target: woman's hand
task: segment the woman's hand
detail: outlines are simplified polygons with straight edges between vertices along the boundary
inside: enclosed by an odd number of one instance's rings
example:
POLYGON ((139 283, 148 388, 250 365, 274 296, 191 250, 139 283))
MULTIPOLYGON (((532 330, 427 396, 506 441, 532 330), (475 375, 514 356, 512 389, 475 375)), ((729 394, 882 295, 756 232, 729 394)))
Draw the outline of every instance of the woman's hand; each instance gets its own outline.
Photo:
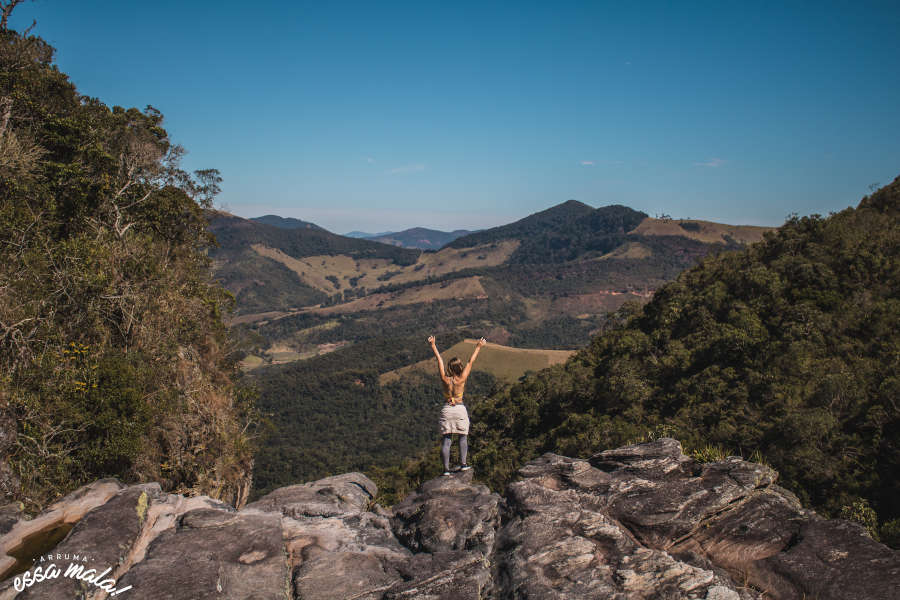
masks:
POLYGON ((434 335, 430 335, 427 339, 430 345, 434 346, 435 344, 435 337, 434 335))
POLYGON ((476 346, 480 348, 486 345, 486 340, 483 336, 482 338, 480 338, 476 344, 476 346))

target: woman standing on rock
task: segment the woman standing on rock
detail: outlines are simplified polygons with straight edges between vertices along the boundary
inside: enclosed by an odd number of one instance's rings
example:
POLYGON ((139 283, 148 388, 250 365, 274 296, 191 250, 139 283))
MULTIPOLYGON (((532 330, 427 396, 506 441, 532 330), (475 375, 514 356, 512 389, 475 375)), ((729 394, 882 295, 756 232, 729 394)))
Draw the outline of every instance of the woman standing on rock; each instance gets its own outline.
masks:
POLYGON ((463 471, 471 469, 467 464, 467 437, 470 423, 467 411, 462 399, 466 381, 473 365, 480 350, 487 342, 484 338, 479 339, 467 364, 464 368, 459 358, 453 357, 448 363, 446 369, 442 358, 436 346, 434 335, 427 338, 436 358, 446 400, 442 409, 439 423, 443 439, 441 452, 444 468, 444 476, 450 476, 449 458, 452 439, 452 434, 459 434, 460 464, 459 470, 463 471))

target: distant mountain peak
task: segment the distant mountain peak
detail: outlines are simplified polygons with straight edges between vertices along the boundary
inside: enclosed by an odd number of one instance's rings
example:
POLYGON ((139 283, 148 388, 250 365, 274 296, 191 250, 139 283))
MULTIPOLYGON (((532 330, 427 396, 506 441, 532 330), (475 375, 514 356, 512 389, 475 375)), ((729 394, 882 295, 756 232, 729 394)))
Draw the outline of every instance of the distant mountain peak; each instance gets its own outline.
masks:
POLYGON ((421 227, 415 227, 402 231, 366 236, 366 239, 408 248, 414 248, 426 250, 437 250, 458 238, 472 233, 466 230, 456 230, 452 232, 448 232, 421 227))
POLYGON ((284 229, 311 229, 324 231, 325 229, 313 223, 294 218, 287 217, 283 217, 276 215, 271 214, 252 218, 250 220, 263 224, 284 229))

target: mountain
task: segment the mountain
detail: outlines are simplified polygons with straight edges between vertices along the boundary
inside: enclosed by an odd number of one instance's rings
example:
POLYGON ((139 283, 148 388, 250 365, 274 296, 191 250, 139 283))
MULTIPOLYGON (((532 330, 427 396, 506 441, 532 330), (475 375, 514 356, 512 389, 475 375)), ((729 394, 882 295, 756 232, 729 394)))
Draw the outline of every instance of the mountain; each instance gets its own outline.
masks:
POLYGON ((419 252, 367 241, 340 236, 313 225, 309 227, 279 227, 254 220, 241 218, 227 213, 211 211, 208 215, 210 232, 215 236, 218 247, 209 252, 215 263, 217 277, 235 297, 239 312, 263 312, 288 308, 295 308, 324 302, 341 287, 336 273, 318 273, 322 276, 312 283, 304 277, 303 271, 291 268, 298 259, 314 256, 340 256, 357 264, 401 267, 415 262, 419 252))
MULTIPOLYGON (((622 206, 594 208, 572 200, 508 225, 468 235, 435 252, 420 252, 308 230, 286 231, 230 217, 212 221, 221 246, 215 255, 220 274, 237 298, 239 314, 231 319, 232 334, 239 337, 249 380, 260 391, 259 407, 271 416, 272 433, 256 457, 255 488, 266 491, 291 482, 323 476, 333 472, 393 464, 415 454, 433 440, 432 415, 441 394, 433 375, 408 366, 430 359, 425 337, 436 334, 441 348, 448 349, 464 339, 486 336, 491 343, 529 351, 515 357, 526 368, 491 371, 476 368, 477 382, 468 391, 472 403, 484 401, 493 389, 537 366, 533 358, 580 349, 608 326, 609 315, 628 301, 647 303, 655 290, 710 253, 722 252, 760 238, 767 228, 745 228, 698 221, 657 220, 622 206), (327 236, 328 244, 309 242, 309 235, 327 236), (377 431, 377 436, 357 436, 361 429, 377 431), (402 374, 398 379, 384 375, 391 371, 402 374)), ((453 352, 467 353, 460 344, 453 352)))
POLYGON ((661 439, 655 442, 607 450, 582 460, 549 453, 523 466, 516 482, 494 494, 468 471, 430 479, 388 510, 379 504, 385 494, 366 474, 352 472, 282 488, 238 509, 207 497, 163 493, 157 483, 126 486, 114 479, 101 480, 80 488, 31 520, 23 517, 13 505, 4 507, 0 562, 9 597, 27 585, 29 597, 71 598, 83 595, 85 583, 59 572, 102 573, 114 572, 101 584, 112 595, 126 591, 137 599, 256 598, 320 600, 346 599, 393 600, 419 598, 469 600, 488 598, 570 598, 750 600, 815 598, 819 600, 892 600, 900 584, 900 555, 870 538, 862 526, 842 520, 829 520, 802 508, 794 497, 775 483, 779 474, 767 466, 735 458, 703 463, 683 454, 677 440, 661 439))
POLYGON ((265 215, 263 216, 251 218, 255 222, 285 229, 311 229, 324 230, 324 229, 312 223, 293 218, 286 218, 275 215, 265 215))
POLYGON ((312 224, 308 227, 278 227, 251 219, 245 219, 220 211, 209 214, 209 231, 214 234, 219 246, 213 256, 245 249, 257 244, 264 245, 278 250, 293 258, 324 255, 344 255, 359 259, 385 259, 400 265, 412 264, 418 256, 419 252, 389 246, 366 240, 350 238, 332 233, 312 224))
MULTIPOLYGON (((569 200, 558 205, 528 216, 513 223, 484 230, 459 238, 452 243, 452 247, 461 248, 471 247, 506 239, 514 239, 525 240, 534 235, 544 235, 550 233, 564 233, 577 226, 579 221, 588 217, 596 210, 591 207, 577 200, 569 200)), ((634 220, 635 227, 646 215, 626 208, 625 212, 634 220)), ((617 207, 609 207, 613 210, 617 207)))
POLYGON ((379 233, 371 233, 359 231, 353 231, 343 234, 343 235, 347 237, 369 239, 386 235, 389 235, 394 232, 387 231, 379 233))
POLYGON ((895 399, 900 396, 900 207, 900 178, 852 207, 828 217, 794 217, 763 240, 740 251, 714 254, 657 290, 647 305, 620 313, 616 321, 566 364, 525 377, 520 383, 494 394, 473 409, 473 438, 480 440, 472 460, 482 476, 496 489, 502 488, 520 466, 547 451, 581 456, 660 432, 679 439, 694 456, 736 453, 759 456, 781 472, 784 484, 806 504, 829 515, 864 514, 896 545, 900 540, 900 415, 895 399))
MULTIPOLYGON (((611 206, 595 209, 576 201, 569 201, 508 225, 463 235, 435 253, 394 252, 374 242, 339 236, 322 230, 283 230, 224 214, 212 220, 211 229, 221 246, 214 254, 223 283, 238 296, 238 313, 267 319, 274 311, 283 317, 311 304, 348 302, 379 291, 432 283, 470 274, 492 279, 513 294, 529 297, 580 297, 566 302, 561 313, 573 316, 616 307, 628 298, 639 299, 711 251, 736 248, 759 239, 768 228, 729 226, 700 221, 657 220, 623 206, 611 206)), ((417 229, 408 231, 411 240, 431 231, 417 229)), ((543 320, 551 312, 542 308, 543 320)))
POLYGON ((392 232, 362 237, 383 243, 409 248, 415 248, 429 250, 437 250, 460 237, 470 234, 472 232, 465 230, 456 230, 448 232, 419 227, 397 232, 392 232))

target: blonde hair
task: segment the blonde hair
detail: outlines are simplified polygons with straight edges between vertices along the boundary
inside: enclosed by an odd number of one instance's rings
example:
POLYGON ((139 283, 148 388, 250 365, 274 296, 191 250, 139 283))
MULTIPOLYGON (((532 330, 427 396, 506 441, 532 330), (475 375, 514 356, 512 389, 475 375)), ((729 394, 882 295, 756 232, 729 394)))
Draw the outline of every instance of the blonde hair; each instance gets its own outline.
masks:
POLYGON ((458 357, 454 357, 450 359, 447 365, 447 370, 450 374, 458 377, 462 375, 464 367, 461 361, 458 357))

